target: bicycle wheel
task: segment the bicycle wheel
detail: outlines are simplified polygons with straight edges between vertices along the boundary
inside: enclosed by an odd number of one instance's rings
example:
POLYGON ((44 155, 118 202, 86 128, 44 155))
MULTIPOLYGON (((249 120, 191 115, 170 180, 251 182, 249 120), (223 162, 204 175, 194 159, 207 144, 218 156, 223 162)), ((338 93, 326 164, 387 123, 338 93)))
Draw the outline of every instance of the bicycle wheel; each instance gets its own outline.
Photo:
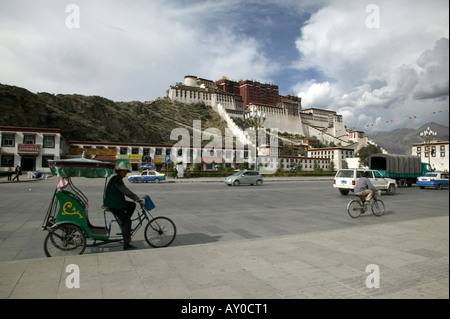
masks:
POLYGON ((166 217, 160 216, 150 220, 145 229, 145 238, 147 242, 150 246, 155 248, 166 247, 170 245, 174 240, 176 236, 176 227, 172 220, 166 217))
POLYGON ((359 200, 355 199, 355 200, 350 201, 347 206, 347 210, 349 215, 353 218, 356 218, 360 216, 362 212, 363 208, 364 209, 359 200))
POLYGON ((58 226, 53 230, 49 232, 45 239, 44 244, 44 251, 47 257, 64 256, 83 254, 86 247, 86 238, 84 232, 77 226, 70 224, 63 224, 58 226))
POLYGON ((384 213, 385 209, 384 203, 380 200, 376 199, 371 206, 372 211, 374 215, 379 216, 380 216, 384 213))

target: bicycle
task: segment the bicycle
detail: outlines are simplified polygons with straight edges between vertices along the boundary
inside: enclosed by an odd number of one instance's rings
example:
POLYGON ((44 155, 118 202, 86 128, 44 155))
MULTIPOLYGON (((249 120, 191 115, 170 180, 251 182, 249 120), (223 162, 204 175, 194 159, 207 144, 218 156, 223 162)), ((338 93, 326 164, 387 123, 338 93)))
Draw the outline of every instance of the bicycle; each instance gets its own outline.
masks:
MULTIPOLYGON (((141 210, 136 212, 138 213, 137 217, 131 220, 132 222, 139 221, 131 231, 131 239, 140 228, 146 219, 147 223, 144 232, 144 236, 147 243, 154 248, 160 248, 169 246, 174 240, 176 236, 176 227, 174 223, 170 218, 163 216, 153 217, 149 211, 156 207, 148 195, 143 197, 145 201, 145 205, 140 205, 141 210)), ((116 222, 121 230, 122 228, 120 220, 114 215, 115 220, 111 220, 107 228, 110 235, 113 222, 116 222)), ((110 212, 106 207, 103 213, 110 212)), ((117 236, 122 236, 122 233, 116 233, 117 236)), ((95 239, 94 244, 95 246, 95 239)))
MULTIPOLYGON (((56 188, 41 229, 49 231, 44 241, 44 251, 47 257, 83 254, 87 245, 87 239, 94 240, 93 246, 122 240, 122 233, 117 233, 115 238, 111 233, 114 221, 121 228, 120 220, 116 217, 110 219, 106 216, 109 210, 103 206, 105 226, 93 226, 89 221, 87 197, 77 188, 73 184, 70 177, 74 176, 91 178, 100 177, 107 178, 114 169, 114 164, 104 163, 92 160, 62 160, 58 161, 50 161, 52 174, 65 178, 64 190, 56 188)), ((131 222, 138 222, 131 231, 131 237, 147 222, 144 234, 146 242, 152 247, 156 248, 167 247, 173 242, 176 236, 176 226, 172 220, 164 216, 153 217, 150 211, 156 207, 147 194, 145 198, 145 205, 141 205, 141 210, 137 209, 137 216, 131 222)))
MULTIPOLYGON (((364 214, 367 210, 369 205, 364 203, 365 201, 366 195, 354 195, 358 197, 358 199, 354 199, 349 202, 347 206, 347 211, 349 215, 353 218, 358 218, 362 214, 364 214)), ((385 206, 383 201, 379 199, 382 192, 378 190, 374 195, 370 202, 372 213, 376 216, 381 216, 385 210, 385 206)))

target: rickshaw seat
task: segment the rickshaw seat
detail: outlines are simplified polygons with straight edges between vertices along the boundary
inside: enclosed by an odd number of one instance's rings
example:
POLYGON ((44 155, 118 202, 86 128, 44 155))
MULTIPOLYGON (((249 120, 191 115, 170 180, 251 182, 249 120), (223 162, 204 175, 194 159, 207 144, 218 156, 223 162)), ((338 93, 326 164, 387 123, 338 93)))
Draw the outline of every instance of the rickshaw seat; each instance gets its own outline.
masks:
POLYGON ((87 216, 87 203, 81 200, 81 198, 74 193, 67 190, 61 190, 60 192, 67 195, 71 197, 81 205, 85 211, 87 216))
POLYGON ((107 212, 111 213, 114 217, 116 221, 120 228, 122 224, 119 219, 110 209, 110 208, 104 205, 102 205, 101 208, 102 208, 104 212, 105 221, 106 223, 106 212, 107 212))
POLYGON ((81 198, 74 193, 71 192, 67 190, 61 190, 60 192, 70 197, 75 201, 82 207, 83 207, 84 213, 89 229, 92 233, 101 235, 106 234, 106 231, 104 227, 101 227, 95 226, 90 223, 87 205, 81 198))

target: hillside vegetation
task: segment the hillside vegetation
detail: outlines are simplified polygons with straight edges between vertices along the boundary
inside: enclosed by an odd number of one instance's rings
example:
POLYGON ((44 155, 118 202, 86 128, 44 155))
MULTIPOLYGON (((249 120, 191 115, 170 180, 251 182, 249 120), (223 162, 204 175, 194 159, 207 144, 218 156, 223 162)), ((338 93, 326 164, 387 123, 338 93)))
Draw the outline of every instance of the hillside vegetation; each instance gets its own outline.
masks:
POLYGON ((116 102, 97 96, 70 95, 42 93, 34 93, 22 88, 0 84, 0 125, 5 126, 52 128, 60 128, 65 136, 71 141, 92 141, 138 143, 163 144, 172 144, 176 142, 170 140, 170 132, 182 123, 188 126, 192 126, 193 120, 201 120, 203 130, 209 127, 216 127, 223 132, 226 125, 215 111, 203 104, 185 104, 164 98, 149 102, 116 102))
MULTIPOLYGON (((115 102, 99 96, 85 96, 76 94, 70 95, 42 93, 33 93, 23 88, 0 84, 0 126, 9 126, 49 128, 60 128, 65 136, 72 141, 118 142, 129 143, 167 144, 172 145, 179 140, 169 140, 172 130, 179 127, 187 128, 192 136, 192 126, 194 120, 201 120, 201 127, 203 131, 208 128, 218 128, 224 137, 226 124, 214 110, 203 103, 186 104, 165 98, 159 98, 154 101, 144 102, 135 101, 129 102, 115 102)), ((392 154, 411 154, 412 143, 422 142, 419 133, 429 126, 438 133, 437 140, 449 140, 449 128, 431 122, 417 129, 409 129, 405 128, 387 132, 367 132, 369 138, 392 154)), ((238 126, 244 127, 243 121, 237 121, 238 126)), ((210 140, 204 140, 201 145, 206 145, 210 140)), ((287 154, 285 150, 281 150, 281 154, 287 154)))

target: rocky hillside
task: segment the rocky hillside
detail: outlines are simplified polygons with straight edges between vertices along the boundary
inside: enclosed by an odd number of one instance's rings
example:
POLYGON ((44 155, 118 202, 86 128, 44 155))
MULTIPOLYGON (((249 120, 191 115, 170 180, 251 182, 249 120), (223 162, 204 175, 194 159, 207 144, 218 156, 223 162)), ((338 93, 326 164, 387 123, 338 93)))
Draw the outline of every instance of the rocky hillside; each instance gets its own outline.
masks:
POLYGON ((417 129, 408 129, 406 128, 383 132, 370 132, 366 133, 371 140, 391 154, 398 154, 411 155, 412 147, 412 143, 419 143, 423 141, 419 134, 428 128, 438 133, 436 137, 437 140, 449 141, 449 128, 432 122, 430 122, 417 129))
POLYGON ((7 126, 60 128, 65 136, 70 140, 83 141, 126 142, 160 144, 172 144, 177 141, 170 141, 170 132, 177 127, 187 127, 192 126, 193 120, 202 120, 202 129, 210 127, 217 127, 223 132, 226 125, 215 111, 203 104, 184 104, 164 98, 149 102, 116 102, 97 96, 69 95, 42 93, 35 94, 23 88, 0 84, 0 125, 7 126))
MULTIPOLYGON (((23 88, 0 84, 0 125, 5 126, 60 128, 68 139, 74 141, 93 141, 162 144, 173 144, 177 141, 170 140, 170 134, 174 128, 181 127, 188 128, 192 132, 191 128, 194 120, 202 120, 202 130, 212 127, 220 129, 223 137, 226 124, 215 111, 201 103, 195 104, 186 104, 162 98, 149 102, 116 102, 97 96, 69 95, 42 93, 33 93, 23 88)), ((367 133, 370 139, 392 154, 410 154, 412 143, 420 142, 419 133, 428 126, 438 133, 437 140, 449 140, 449 128, 433 123, 429 123, 418 129, 402 129, 386 132, 371 132, 367 133)), ((210 141, 202 141, 204 145, 210 141)))

